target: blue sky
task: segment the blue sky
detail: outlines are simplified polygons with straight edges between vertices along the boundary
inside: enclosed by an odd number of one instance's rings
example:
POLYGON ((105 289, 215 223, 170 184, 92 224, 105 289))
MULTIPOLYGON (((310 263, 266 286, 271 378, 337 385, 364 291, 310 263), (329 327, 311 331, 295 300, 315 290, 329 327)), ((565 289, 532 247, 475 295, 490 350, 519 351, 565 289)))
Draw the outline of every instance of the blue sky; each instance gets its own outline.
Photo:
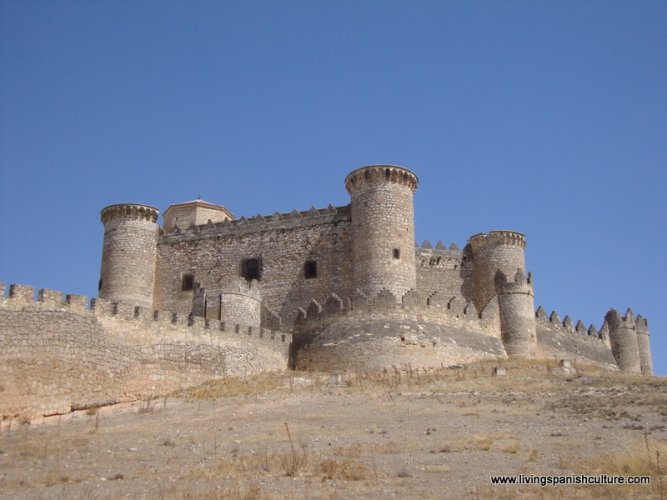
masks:
POLYGON ((421 178, 415 201, 417 239, 464 245, 470 235, 495 229, 514 229, 527 234, 527 267, 534 273, 536 304, 599 327, 608 308, 631 308, 649 318, 656 372, 667 375, 667 327, 665 247, 667 140, 667 4, 663 1, 234 1, 0 1, 0 280, 95 296, 103 235, 98 211, 108 204, 131 201, 160 207, 198 197, 227 206, 237 217, 349 203, 342 180, 350 170, 369 163, 396 163, 412 169, 421 178))

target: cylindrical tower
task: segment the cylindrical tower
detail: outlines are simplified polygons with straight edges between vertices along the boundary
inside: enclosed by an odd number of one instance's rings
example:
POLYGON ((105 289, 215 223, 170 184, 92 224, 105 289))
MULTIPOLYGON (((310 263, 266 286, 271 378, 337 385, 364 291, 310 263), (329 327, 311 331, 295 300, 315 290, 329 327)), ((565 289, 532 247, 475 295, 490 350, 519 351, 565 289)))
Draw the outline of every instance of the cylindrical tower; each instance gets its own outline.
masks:
POLYGON ((514 276, 514 280, 510 281, 501 271, 497 271, 495 279, 495 285, 498 298, 501 333, 501 339, 509 357, 531 357, 536 355, 537 349, 536 324, 534 308, 534 302, 533 289, 530 275, 525 276, 523 269, 519 269, 514 276))
POLYGON ((606 314, 605 319, 609 327, 609 333, 612 352, 621 371, 626 373, 635 374, 639 374, 642 372, 641 367, 636 330, 635 322, 631 309, 623 317, 614 309, 612 309, 606 314))
POLYGON ((248 325, 259 328, 261 323, 261 292, 257 280, 252 280, 249 282, 245 280, 238 280, 238 281, 223 288, 220 295, 220 319, 231 325, 232 324, 248 325))
POLYGON ((99 290, 99 297, 114 301, 131 303, 152 309, 154 287, 158 229, 157 222, 158 210, 151 206, 127 203, 108 206, 101 211, 101 219, 104 226, 104 239, 99 290))
POLYGON ((637 336, 638 352, 640 360, 641 374, 649 376, 653 376, 653 370, 650 343, 650 337, 647 320, 640 315, 638 315, 636 319, 636 332, 637 336))
POLYGON ((384 289, 391 291, 399 301, 408 290, 416 288, 416 276, 413 195, 417 188, 418 180, 417 176, 409 170, 399 166, 389 165, 370 165, 353 171, 345 178, 345 185, 351 196, 354 286, 372 297, 384 289))
POLYGON ((506 276, 513 277, 519 269, 526 270, 524 250, 526 246, 526 241, 524 235, 518 232, 510 231, 491 231, 487 234, 478 234, 470 238, 469 243, 471 247, 473 259, 474 302, 477 309, 481 311, 496 293, 494 282, 496 272, 500 271, 506 276))

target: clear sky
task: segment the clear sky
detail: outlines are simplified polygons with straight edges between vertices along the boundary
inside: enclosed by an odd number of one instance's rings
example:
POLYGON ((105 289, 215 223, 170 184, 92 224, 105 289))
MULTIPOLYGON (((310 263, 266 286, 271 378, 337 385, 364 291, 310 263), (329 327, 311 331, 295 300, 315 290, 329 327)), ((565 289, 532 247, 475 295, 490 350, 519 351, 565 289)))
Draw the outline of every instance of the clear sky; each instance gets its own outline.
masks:
POLYGON ((666 235, 667 141, 667 1, 475 1, 363 0, 315 1, 62 1, 0 0, 0 280, 92 296, 96 294, 103 233, 98 211, 108 204, 130 201, 165 207, 198 197, 227 206, 237 217, 349 203, 342 179, 350 170, 371 163, 395 163, 411 169, 421 178, 415 201, 417 239, 464 245, 470 235, 495 229, 513 229, 527 234, 527 266, 534 273, 536 304, 599 327, 608 308, 631 308, 649 319, 656 372, 667 375, 666 235))

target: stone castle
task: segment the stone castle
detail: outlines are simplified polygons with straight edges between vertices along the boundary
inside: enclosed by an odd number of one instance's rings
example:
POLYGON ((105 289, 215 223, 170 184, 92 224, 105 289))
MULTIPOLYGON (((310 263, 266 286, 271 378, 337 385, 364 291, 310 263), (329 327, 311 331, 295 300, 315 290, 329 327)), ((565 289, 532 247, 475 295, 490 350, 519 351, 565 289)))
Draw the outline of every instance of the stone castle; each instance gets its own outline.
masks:
MULTIPOLYGON (((43 362, 46 348, 60 378, 75 361, 98 382, 96 393, 85 383, 60 391, 64 395, 78 393, 82 401, 121 399, 125 395, 164 391, 220 376, 293 368, 328 371, 441 367, 489 358, 522 357, 574 359, 633 374, 653 375, 647 321, 630 310, 623 316, 611 309, 600 329, 534 308, 532 276, 526 273, 524 234, 512 231, 492 231, 472 236, 462 250, 454 244, 415 247, 413 196, 419 184, 415 173, 396 165, 372 165, 353 170, 344 181, 351 198, 350 205, 237 219, 226 207, 199 200, 171 205, 164 213, 161 228, 156 207, 131 203, 108 206, 101 211, 104 235, 99 297, 88 306, 85 298, 42 289, 36 302, 32 288, 14 284, 0 305, 1 374, 17 378, 23 372, 6 368, 43 362)), ((16 396, 24 404, 33 400, 19 390, 16 396)), ((65 396, 62 407, 73 403, 65 396)))

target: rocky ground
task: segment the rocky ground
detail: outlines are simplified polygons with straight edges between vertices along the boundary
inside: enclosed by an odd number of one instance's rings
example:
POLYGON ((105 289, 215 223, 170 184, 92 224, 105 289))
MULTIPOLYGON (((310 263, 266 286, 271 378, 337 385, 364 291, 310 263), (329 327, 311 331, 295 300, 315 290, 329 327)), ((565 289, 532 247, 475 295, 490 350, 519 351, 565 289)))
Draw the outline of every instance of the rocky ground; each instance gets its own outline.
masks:
POLYGON ((212 383, 186 392, 121 406, 93 409, 38 421, 6 420, 0 429, 0 497, 7 498, 411 498, 551 498, 667 498, 667 379, 606 374, 591 367, 577 366, 577 373, 565 372, 553 362, 532 365, 504 363, 508 374, 496 377, 490 364, 418 372, 408 369, 387 373, 354 373, 337 376, 297 372, 212 383), (652 485, 563 486, 500 486, 491 484, 490 475, 566 475, 577 474, 650 475, 652 485))

